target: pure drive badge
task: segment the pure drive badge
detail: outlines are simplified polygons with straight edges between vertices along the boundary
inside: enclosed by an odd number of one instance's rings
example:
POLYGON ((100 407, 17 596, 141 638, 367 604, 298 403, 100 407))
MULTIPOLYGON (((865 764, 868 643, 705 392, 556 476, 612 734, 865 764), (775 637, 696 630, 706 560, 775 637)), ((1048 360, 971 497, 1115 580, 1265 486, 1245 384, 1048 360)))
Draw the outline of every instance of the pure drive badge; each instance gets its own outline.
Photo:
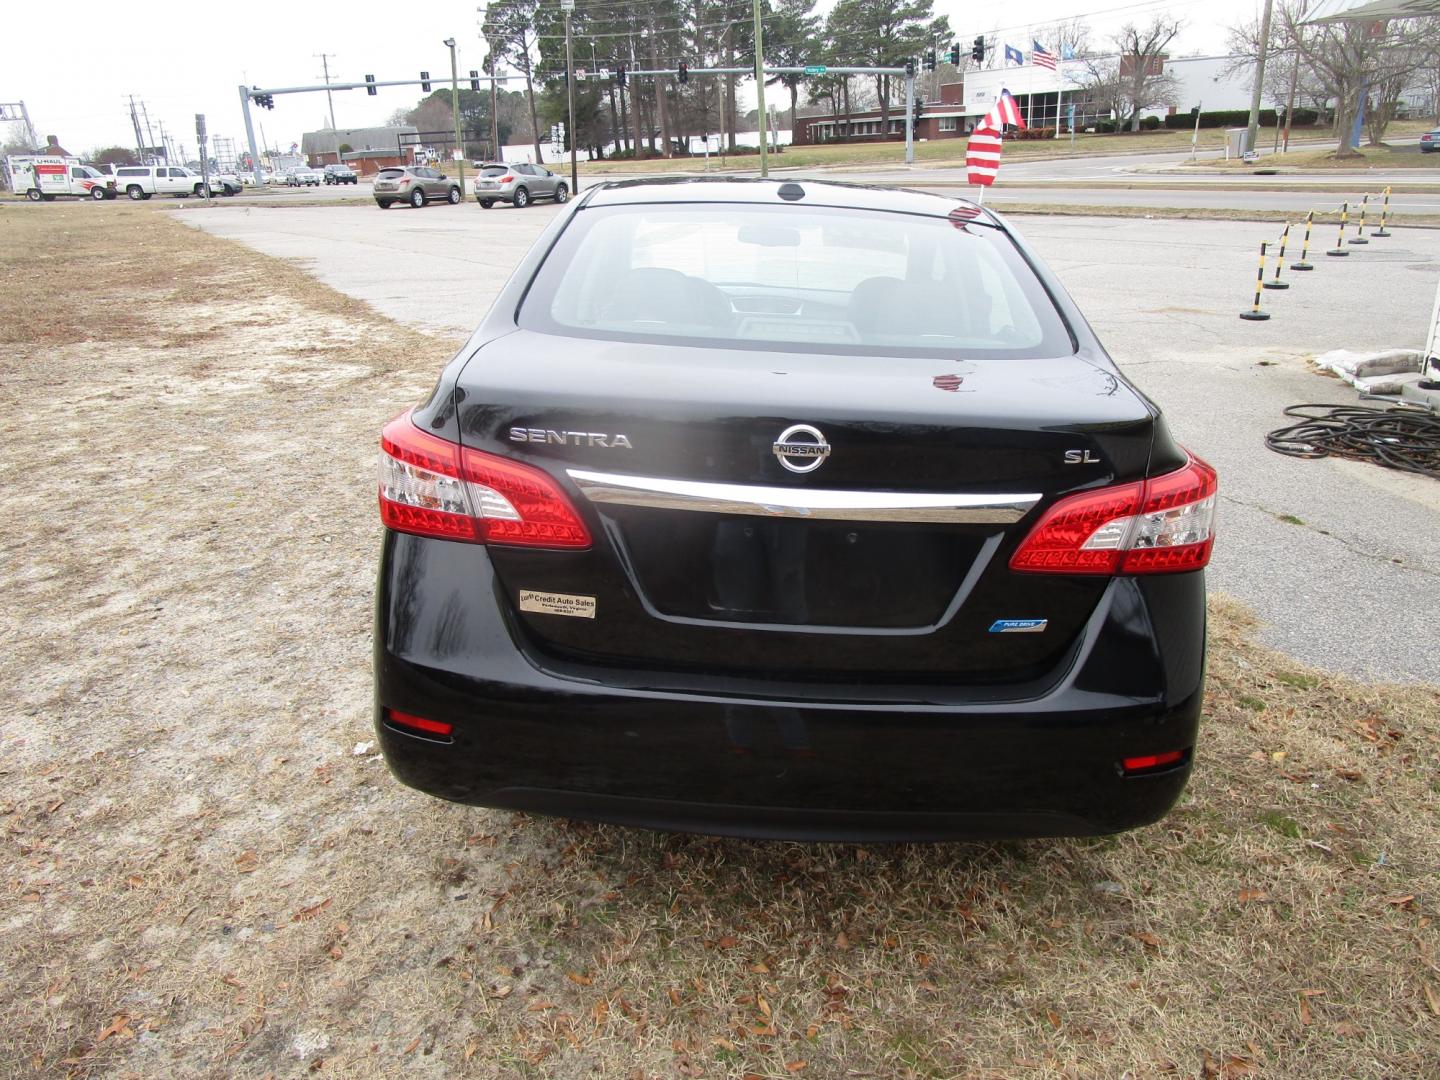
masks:
POLYGON ((993 622, 989 629, 989 633, 1036 633, 1043 632, 1048 624, 1048 619, 1001 619, 993 622))

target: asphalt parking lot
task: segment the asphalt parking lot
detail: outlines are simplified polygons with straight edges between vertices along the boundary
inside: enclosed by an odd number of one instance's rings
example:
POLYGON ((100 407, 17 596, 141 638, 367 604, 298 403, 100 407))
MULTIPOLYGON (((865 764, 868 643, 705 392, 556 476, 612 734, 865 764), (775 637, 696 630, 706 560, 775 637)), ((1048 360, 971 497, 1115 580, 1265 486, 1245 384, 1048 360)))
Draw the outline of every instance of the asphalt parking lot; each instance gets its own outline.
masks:
MULTIPOLYGON (((1222 477, 1222 529, 1210 575, 1211 587, 1249 604, 1263 621, 1262 639, 1308 663, 1371 680, 1440 681, 1440 650, 1434 647, 1433 614, 1440 609, 1440 483, 1352 462, 1291 460, 1265 450, 1263 432, 1286 423, 1282 408, 1304 402, 1354 403, 1354 390, 1310 371, 1306 358, 1332 348, 1363 349, 1422 346, 1440 264, 1440 232, 1402 229, 1345 259, 1312 258, 1316 272, 1294 276, 1290 291, 1264 294, 1270 322, 1243 322, 1236 316, 1251 300, 1259 241, 1274 239, 1275 228, 1261 224, 1026 216, 1017 223, 1063 280, 1123 369, 1164 408, 1176 437, 1217 466, 1222 477)), ((318 279, 394 318, 457 341, 474 327, 516 263, 556 210, 551 206, 485 211, 469 204, 379 212, 371 206, 295 207, 219 206, 180 219, 302 266, 318 279)), ((1316 237, 1315 255, 1334 240, 1328 233, 1316 237)))

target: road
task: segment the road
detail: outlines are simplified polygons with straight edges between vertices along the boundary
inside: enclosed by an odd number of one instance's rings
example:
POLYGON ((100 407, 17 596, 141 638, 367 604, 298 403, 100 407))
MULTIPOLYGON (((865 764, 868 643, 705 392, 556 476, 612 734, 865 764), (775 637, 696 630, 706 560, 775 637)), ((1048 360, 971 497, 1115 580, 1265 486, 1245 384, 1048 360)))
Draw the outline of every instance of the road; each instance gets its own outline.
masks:
MULTIPOLYGON (((1311 401, 1355 402, 1350 388, 1310 373, 1305 357, 1332 348, 1418 347, 1422 343, 1440 264, 1440 232, 1403 229, 1346 259, 1317 259, 1318 268, 1285 293, 1266 293, 1273 320, 1251 324, 1236 317, 1252 296, 1256 245, 1273 231, 1260 224, 1033 216, 1020 225, 1073 294, 1123 369, 1165 409, 1175 435, 1215 465, 1223 477, 1220 537, 1210 575, 1211 587, 1249 604, 1263 621, 1262 639, 1307 663, 1369 679, 1440 681, 1440 650, 1435 647, 1434 621, 1440 600, 1440 483, 1357 463, 1287 459, 1264 449, 1263 433, 1284 423, 1284 406, 1311 401)), ((250 208, 232 205, 176 215, 182 220, 301 264, 321 280, 393 317, 453 339, 470 330, 554 209, 481 211, 472 205, 380 212, 372 207, 250 208)))

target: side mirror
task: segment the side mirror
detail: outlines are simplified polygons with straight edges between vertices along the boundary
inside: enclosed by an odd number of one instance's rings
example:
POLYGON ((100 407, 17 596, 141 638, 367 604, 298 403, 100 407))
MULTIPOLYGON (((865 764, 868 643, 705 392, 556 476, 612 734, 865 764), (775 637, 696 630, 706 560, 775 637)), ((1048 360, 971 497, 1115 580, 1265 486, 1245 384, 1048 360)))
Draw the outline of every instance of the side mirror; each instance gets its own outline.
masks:
POLYGON ((449 178, 443 173, 439 175, 439 179, 444 180, 449 178))

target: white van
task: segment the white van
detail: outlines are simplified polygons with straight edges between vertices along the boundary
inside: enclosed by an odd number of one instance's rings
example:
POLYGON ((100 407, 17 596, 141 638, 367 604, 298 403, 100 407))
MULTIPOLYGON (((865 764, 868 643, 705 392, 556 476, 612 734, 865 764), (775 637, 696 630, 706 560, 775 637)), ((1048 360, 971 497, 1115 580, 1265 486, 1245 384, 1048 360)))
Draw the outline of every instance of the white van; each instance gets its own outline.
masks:
MULTIPOLYGON (((133 200, 147 199, 156 194, 183 197, 193 195, 202 196, 205 192, 205 182, 200 174, 184 167, 168 166, 119 166, 114 169, 117 189, 133 200)), ((221 186, 211 182, 211 194, 222 194, 221 186)))
POLYGON ((91 167, 81 164, 79 159, 54 156, 16 155, 5 158, 5 166, 13 192, 24 195, 32 201, 51 200, 57 197, 91 198, 97 201, 116 198, 117 189, 114 180, 91 167))

